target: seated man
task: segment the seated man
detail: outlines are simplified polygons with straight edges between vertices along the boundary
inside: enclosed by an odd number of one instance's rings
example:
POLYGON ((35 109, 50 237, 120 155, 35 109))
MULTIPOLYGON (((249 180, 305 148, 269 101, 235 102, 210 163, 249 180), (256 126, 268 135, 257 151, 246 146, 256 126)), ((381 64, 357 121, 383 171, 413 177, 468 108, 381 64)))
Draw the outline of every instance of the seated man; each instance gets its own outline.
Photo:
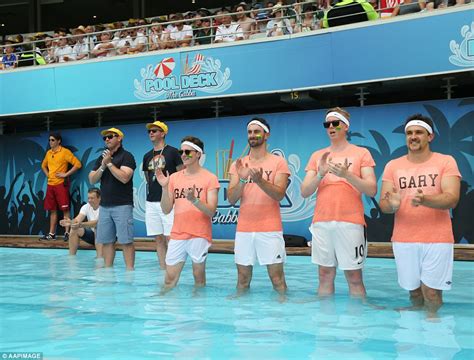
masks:
POLYGON ((242 40, 244 39, 244 35, 242 30, 240 24, 232 22, 232 18, 229 14, 229 10, 222 10, 220 19, 222 24, 217 27, 215 39, 214 43, 227 42, 232 42, 242 40))
POLYGON ((60 225, 64 227, 71 227, 69 238, 69 255, 76 255, 79 244, 79 240, 82 240, 91 245, 95 245, 97 254, 97 258, 102 258, 102 244, 95 244, 95 233, 99 215, 99 208, 101 196, 100 194, 100 190, 96 188, 91 188, 88 192, 88 203, 82 206, 78 215, 73 220, 65 219, 60 221, 60 225), (86 217, 88 221, 84 221, 86 217))

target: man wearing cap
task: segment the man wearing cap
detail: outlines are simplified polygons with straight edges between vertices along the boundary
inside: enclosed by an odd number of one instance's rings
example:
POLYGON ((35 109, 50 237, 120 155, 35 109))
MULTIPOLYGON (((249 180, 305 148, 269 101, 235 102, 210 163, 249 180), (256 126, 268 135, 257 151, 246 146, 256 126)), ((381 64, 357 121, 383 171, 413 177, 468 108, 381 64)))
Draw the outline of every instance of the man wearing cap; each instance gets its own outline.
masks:
MULTIPOLYGON (((70 150, 62 146, 62 138, 60 133, 53 132, 49 134, 49 142, 50 150, 48 150, 42 163, 41 167, 47 179, 47 189, 44 204, 44 209, 50 211, 50 228, 49 233, 44 235, 40 240, 55 240, 56 227, 58 222, 58 210, 63 211, 64 219, 70 219, 70 212, 69 177, 82 167, 81 162, 74 156, 70 150), (68 165, 72 166, 68 171, 68 165)), ((64 240, 67 241, 69 236, 68 232, 69 228, 67 226, 64 236, 64 240)))
POLYGON ((209 248, 212 242, 212 219, 217 208, 219 184, 218 177, 202 167, 200 161, 204 153, 204 144, 199 138, 188 136, 182 140, 179 152, 185 168, 171 175, 164 173, 159 166, 156 171, 156 177, 162 188, 161 206, 164 213, 168 214, 174 209, 174 220, 166 257, 166 271, 163 292, 168 291, 176 286, 187 257, 191 257, 195 287, 202 287, 206 285, 205 266, 209 248))
POLYGON ((285 247, 279 202, 284 198, 290 173, 287 163, 283 157, 277 156, 267 151, 267 142, 270 135, 270 127, 264 118, 252 118, 247 125, 247 132, 250 154, 233 163, 230 169, 230 180, 228 194, 229 202, 234 205, 240 200, 240 205, 234 251, 238 274, 237 292, 244 292, 249 288, 252 277, 253 267, 258 259, 259 264, 267 266, 267 272, 275 290, 282 294, 286 291, 287 287, 285 279, 283 265, 286 259, 285 247))
POLYGON ((267 29, 266 33, 267 37, 271 37, 291 34, 293 33, 293 29, 290 22, 288 18, 284 18, 284 7, 280 4, 275 4, 272 9, 272 13, 273 19, 267 23, 267 29))
POLYGON ((376 178, 374 172, 375 163, 370 153, 367 149, 351 144, 347 141, 347 134, 350 124, 350 114, 342 108, 337 107, 327 111, 323 124, 330 141, 330 146, 317 151, 313 153, 305 169, 306 175, 301 186, 301 193, 304 198, 308 198, 316 192, 317 196, 314 215, 310 229, 312 236, 312 262, 319 266, 319 284, 318 293, 321 297, 334 294, 334 281, 336 274, 336 268, 343 270, 352 296, 365 297, 366 291, 363 282, 362 271, 367 251, 367 243, 364 230, 365 224, 363 204, 361 198, 362 194, 372 197, 377 193, 376 178))
POLYGON ((88 59, 90 51, 89 44, 85 39, 85 34, 86 34, 84 29, 83 26, 79 26, 79 27, 73 30, 72 32, 74 36, 73 39, 75 40, 75 44, 73 47, 73 52, 76 59, 77 60, 88 59))
POLYGON ((232 42, 242 40, 244 39, 244 35, 240 24, 232 22, 232 18, 229 14, 229 10, 223 9, 220 16, 221 24, 217 27, 215 39, 214 43, 227 42, 232 42))
POLYGON ((90 183, 94 184, 100 181, 101 201, 96 236, 96 242, 103 245, 103 252, 105 267, 112 267, 115 255, 115 240, 121 245, 127 270, 134 270, 135 252, 133 241, 134 230, 133 221, 133 175, 136 165, 133 155, 122 147, 122 143, 124 136, 123 132, 116 128, 111 128, 101 132, 106 148, 103 153, 97 160, 89 176, 90 183))
POLYGON ((453 157, 431 151, 430 144, 434 137, 432 120, 419 113, 409 117, 405 123, 405 131, 408 154, 391 161, 386 165, 382 179, 382 186, 379 203, 381 211, 395 214, 392 242, 397 268, 399 285, 410 292, 410 299, 414 308, 425 307, 429 318, 434 317, 442 304, 442 290, 450 290, 452 282, 453 258, 453 246, 454 240, 449 210, 456 206, 459 200, 461 175, 453 157))
POLYGON ((162 211, 160 202, 162 194, 162 188, 156 179, 155 172, 159 168, 166 173, 172 174, 183 168, 183 163, 177 149, 165 143, 165 138, 168 132, 168 126, 159 120, 146 125, 153 148, 143 156, 143 170, 147 184, 147 189, 145 215, 145 220, 147 232, 147 236, 154 236, 156 241, 156 247, 159 263, 161 269, 166 269, 165 259, 166 257, 167 244, 173 222, 174 215, 173 211, 166 215, 162 211))

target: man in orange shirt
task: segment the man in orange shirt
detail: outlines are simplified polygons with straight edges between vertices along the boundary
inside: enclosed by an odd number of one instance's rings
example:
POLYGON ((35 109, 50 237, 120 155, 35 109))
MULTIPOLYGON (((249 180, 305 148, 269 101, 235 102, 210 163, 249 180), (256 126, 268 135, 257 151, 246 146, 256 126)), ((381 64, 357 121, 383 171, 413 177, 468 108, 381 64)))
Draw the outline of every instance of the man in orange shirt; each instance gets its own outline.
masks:
POLYGON ((327 111, 323 124, 330 141, 330 146, 317 151, 313 153, 305 170, 307 172, 301 187, 302 196, 307 198, 317 191, 317 197, 313 222, 310 229, 312 234, 312 262, 319 266, 319 280, 318 295, 331 295, 335 292, 334 283, 336 272, 336 266, 343 270, 352 296, 365 297, 366 291, 363 283, 362 272, 367 250, 364 228, 365 224, 363 206, 361 197, 362 193, 372 197, 377 193, 376 178, 374 172, 375 163, 367 149, 350 144, 347 139, 347 134, 350 124, 350 114, 342 108, 334 108, 327 111))
POLYGON ((435 317, 438 310, 442 304, 442 291, 451 289, 453 264, 453 247, 454 239, 449 210, 456 206, 460 195, 460 182, 461 176, 454 158, 450 156, 430 151, 430 143, 434 137, 432 120, 420 114, 415 114, 407 119, 405 126, 406 142, 409 154, 389 162, 385 167, 379 204, 383 213, 395 213, 395 219, 392 240, 398 275, 398 280, 401 287, 409 291, 412 304, 415 309, 425 306, 429 318, 435 317))
POLYGON ((156 178, 162 188, 161 206, 164 214, 169 214, 174 209, 174 219, 165 260, 166 264, 166 270, 163 293, 176 286, 188 255, 191 256, 195 287, 202 287, 206 285, 205 267, 208 251, 212 241, 212 218, 217 208, 219 184, 218 178, 200 165, 200 160, 204 153, 204 144, 199 138, 188 136, 182 140, 179 152, 185 168, 170 175, 167 170, 165 175, 159 166, 156 170, 156 178))
MULTIPOLYGON (((47 179, 47 189, 44 204, 44 209, 50 211, 50 227, 49 234, 45 234, 40 240, 55 240, 56 227, 58 222, 58 217, 57 210, 63 211, 64 219, 70 220, 70 215, 69 208, 70 204, 69 185, 69 177, 82 167, 81 162, 74 156, 70 150, 62 146, 62 138, 60 134, 54 132, 49 134, 49 140, 50 150, 48 150, 42 164, 42 169, 47 179), (69 164, 73 166, 68 171, 69 164)), ((68 231, 70 227, 66 227, 66 231, 64 235, 64 240, 68 241, 69 235, 68 231)))
POLYGON ((230 169, 230 180, 228 192, 229 202, 233 204, 240 200, 240 206, 235 243, 235 261, 237 266, 238 276, 237 290, 241 293, 249 288, 252 277, 253 267, 258 259, 260 265, 266 265, 269 276, 275 290, 282 294, 286 291, 287 287, 285 279, 283 265, 286 259, 285 244, 283 237, 283 230, 279 202, 284 198, 290 173, 286 160, 267 151, 267 142, 270 135, 270 127, 264 118, 253 118, 247 125, 247 133, 250 150, 249 155, 233 163, 230 169))

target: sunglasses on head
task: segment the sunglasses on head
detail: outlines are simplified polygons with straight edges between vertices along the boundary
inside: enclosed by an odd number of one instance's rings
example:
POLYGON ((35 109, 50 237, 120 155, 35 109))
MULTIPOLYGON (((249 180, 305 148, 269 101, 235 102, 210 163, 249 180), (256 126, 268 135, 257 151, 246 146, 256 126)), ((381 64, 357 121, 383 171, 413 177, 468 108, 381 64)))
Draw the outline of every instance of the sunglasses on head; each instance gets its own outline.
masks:
POLYGON ((162 132, 162 130, 158 129, 150 129, 149 128, 148 133, 151 133, 162 132))
POLYGON ((104 141, 108 139, 109 140, 111 140, 113 138, 119 136, 115 134, 111 134, 103 136, 103 139, 104 141))
POLYGON ((332 121, 324 122, 323 125, 325 129, 329 128, 332 123, 333 127, 336 127, 340 125, 340 120, 334 120, 332 121))
POLYGON ((190 155, 192 151, 193 152, 197 151, 195 150, 193 150, 187 149, 185 150, 178 150, 178 153, 181 155, 183 155, 183 153, 186 155, 190 155))

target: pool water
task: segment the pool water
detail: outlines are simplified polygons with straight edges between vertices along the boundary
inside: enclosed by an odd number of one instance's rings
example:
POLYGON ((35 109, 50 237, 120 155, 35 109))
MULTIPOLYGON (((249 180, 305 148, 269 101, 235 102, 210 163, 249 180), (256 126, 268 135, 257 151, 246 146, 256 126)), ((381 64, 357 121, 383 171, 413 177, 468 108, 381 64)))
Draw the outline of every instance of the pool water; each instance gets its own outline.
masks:
POLYGON ((368 259, 365 271, 365 279, 370 305, 348 298, 344 276, 338 273, 335 298, 320 300, 315 296, 317 272, 309 257, 289 257, 285 269, 289 292, 285 302, 272 290, 264 267, 255 267, 251 292, 235 299, 236 270, 231 255, 210 254, 207 263, 207 287, 195 292, 189 260, 184 269, 178 287, 164 296, 159 295, 164 273, 157 266, 156 253, 137 252, 136 272, 124 272, 122 253, 117 253, 115 269, 96 268, 95 251, 79 251, 76 257, 69 257, 66 250, 41 250, 0 248, 0 351, 42 352, 45 359, 156 359, 160 358, 217 359, 474 359, 474 265, 467 262, 455 262, 452 290, 445 293, 443 306, 437 322, 427 321, 423 312, 395 311, 394 308, 409 305, 407 294, 397 284, 394 260, 368 259))

